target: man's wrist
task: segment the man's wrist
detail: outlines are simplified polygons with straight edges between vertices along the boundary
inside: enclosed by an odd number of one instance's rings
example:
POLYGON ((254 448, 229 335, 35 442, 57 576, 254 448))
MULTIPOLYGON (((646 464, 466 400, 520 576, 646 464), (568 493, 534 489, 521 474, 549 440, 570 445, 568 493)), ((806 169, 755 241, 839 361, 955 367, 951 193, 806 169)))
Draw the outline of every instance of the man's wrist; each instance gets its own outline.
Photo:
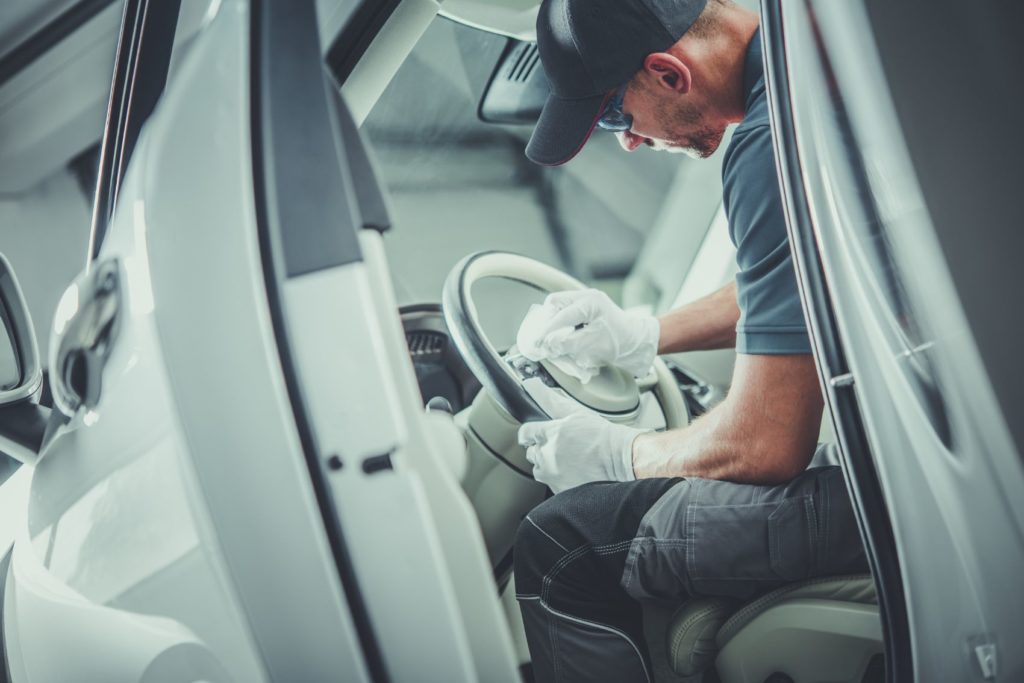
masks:
POLYGON ((613 424, 612 428, 616 434, 619 443, 618 447, 613 446, 611 451, 613 455, 611 479, 617 481, 632 481, 636 479, 633 467, 633 445, 636 439, 645 432, 630 426, 613 424))
POLYGON ((661 322, 659 318, 655 316, 650 316, 647 321, 649 342, 653 352, 653 356, 651 359, 652 366, 659 354, 662 335, 662 331, 661 322))
POLYGON ((638 474, 638 470, 637 465, 639 461, 639 454, 642 447, 642 443, 647 435, 646 433, 640 433, 632 440, 629 451, 630 451, 630 467, 635 479, 636 478, 641 478, 638 474))
POLYGON ((663 315, 659 315, 654 318, 657 323, 657 354, 670 353, 670 345, 667 333, 669 325, 665 318, 669 313, 663 315))

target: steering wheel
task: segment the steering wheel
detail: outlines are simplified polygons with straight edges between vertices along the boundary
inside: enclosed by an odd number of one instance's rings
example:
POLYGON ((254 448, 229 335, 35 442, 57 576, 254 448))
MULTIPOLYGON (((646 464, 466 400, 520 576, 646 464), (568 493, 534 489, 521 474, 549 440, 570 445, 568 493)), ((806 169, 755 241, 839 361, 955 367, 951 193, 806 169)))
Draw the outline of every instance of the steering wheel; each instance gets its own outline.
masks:
POLYGON ((558 388, 583 405, 616 421, 628 421, 639 414, 641 392, 652 391, 661 407, 668 428, 683 427, 689 422, 689 414, 675 378, 662 360, 656 359, 652 374, 639 382, 620 368, 606 367, 585 385, 547 361, 533 362, 520 355, 515 346, 503 357, 483 333, 472 294, 473 285, 484 278, 501 278, 517 281, 545 292, 586 289, 585 285, 567 274, 539 261, 514 253, 491 251, 471 254, 457 263, 447 277, 442 293, 442 307, 449 334, 469 368, 495 401, 515 420, 522 422, 552 419, 527 391, 523 384, 525 380, 538 377, 549 387, 558 388))

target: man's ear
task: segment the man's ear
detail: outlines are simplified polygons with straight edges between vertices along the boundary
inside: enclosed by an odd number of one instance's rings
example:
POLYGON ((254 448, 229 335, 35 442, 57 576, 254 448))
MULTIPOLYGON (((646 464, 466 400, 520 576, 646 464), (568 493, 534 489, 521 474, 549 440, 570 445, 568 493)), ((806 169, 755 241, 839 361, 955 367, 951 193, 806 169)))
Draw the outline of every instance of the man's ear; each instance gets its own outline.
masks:
POLYGON ((692 76, 688 67, 674 55, 662 52, 649 54, 644 60, 644 71, 655 80, 659 86, 681 94, 687 94, 690 90, 692 83, 692 76))

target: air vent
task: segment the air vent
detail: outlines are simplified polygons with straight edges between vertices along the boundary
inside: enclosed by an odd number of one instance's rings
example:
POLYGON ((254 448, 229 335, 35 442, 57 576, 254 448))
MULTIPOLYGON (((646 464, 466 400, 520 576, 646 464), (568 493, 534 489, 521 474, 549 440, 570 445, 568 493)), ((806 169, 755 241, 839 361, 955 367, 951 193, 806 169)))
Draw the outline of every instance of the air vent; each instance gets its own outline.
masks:
POLYGON ((428 331, 415 331, 406 334, 407 343, 410 353, 413 357, 440 354, 444 351, 448 337, 441 333, 428 331))

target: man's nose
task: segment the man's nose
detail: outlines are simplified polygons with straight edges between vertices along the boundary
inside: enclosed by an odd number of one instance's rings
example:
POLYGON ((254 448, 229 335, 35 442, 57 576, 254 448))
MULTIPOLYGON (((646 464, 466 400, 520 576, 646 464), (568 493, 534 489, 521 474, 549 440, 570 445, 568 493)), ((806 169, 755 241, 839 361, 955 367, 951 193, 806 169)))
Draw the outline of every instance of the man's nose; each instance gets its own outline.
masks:
POLYGON ((644 143, 645 139, 643 136, 636 135, 630 131, 624 131, 618 134, 618 139, 620 144, 626 151, 631 152, 644 143))

